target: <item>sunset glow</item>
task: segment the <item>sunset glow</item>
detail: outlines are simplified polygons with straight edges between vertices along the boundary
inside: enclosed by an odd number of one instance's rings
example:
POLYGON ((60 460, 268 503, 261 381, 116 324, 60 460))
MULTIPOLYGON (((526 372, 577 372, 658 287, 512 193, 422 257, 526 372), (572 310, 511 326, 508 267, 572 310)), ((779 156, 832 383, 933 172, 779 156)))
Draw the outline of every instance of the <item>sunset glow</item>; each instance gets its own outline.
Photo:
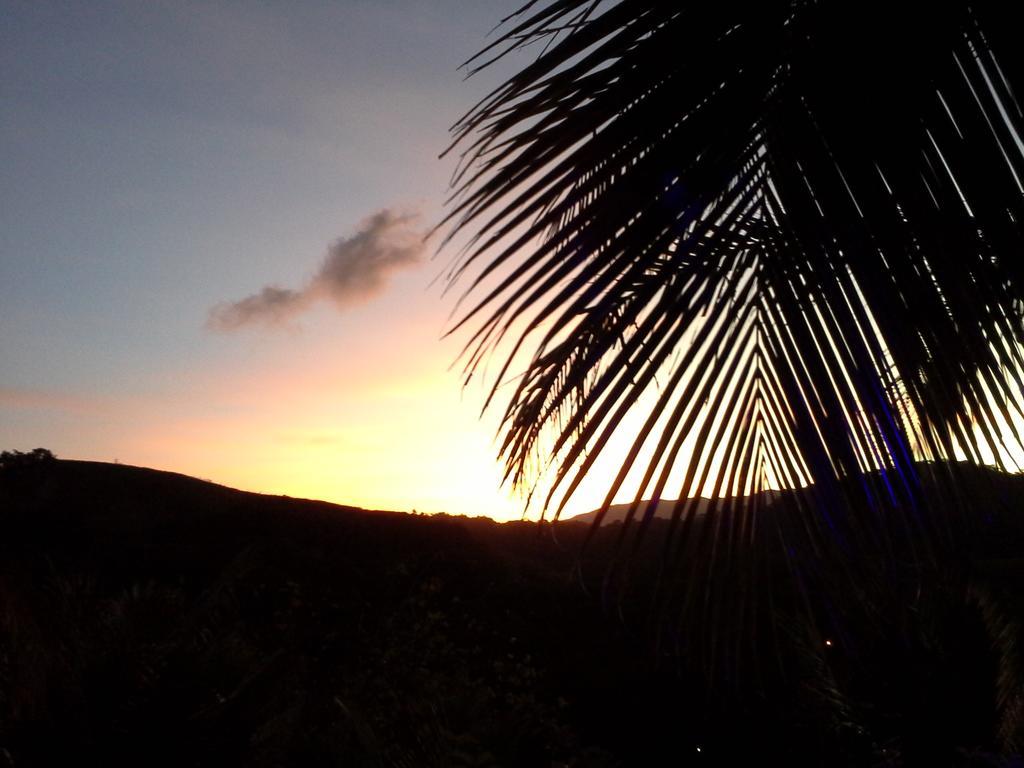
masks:
MULTIPOLYGON (((216 5, 84 6, 66 12, 26 7, 11 18, 0 44, 6 91, 0 130, 0 158, 18 184, 0 190, 0 361, 0 448, 48 447, 61 457, 127 463, 175 471, 258 492, 318 498, 366 507, 518 518, 524 505, 502 482, 496 437, 505 400, 500 394, 484 418, 478 416, 491 380, 478 375, 465 390, 456 360, 471 330, 440 340, 451 326, 460 288, 443 295, 444 270, 458 243, 431 260, 441 238, 420 239, 441 217, 455 158, 437 159, 450 140, 449 125, 502 77, 501 67, 464 82, 456 67, 479 46, 508 5, 491 0, 451 11, 431 4, 307 3, 298 12, 284 5, 242 9, 216 5)), ((564 512, 565 516, 599 507, 643 420, 627 416, 564 512)), ((653 447, 646 444, 613 501, 631 501, 653 447)), ((683 489, 681 472, 672 472, 664 494, 708 493, 724 457, 714 455, 704 488, 683 489)), ((1024 463, 1008 438, 1003 463, 1024 463)), ((653 404, 653 390, 640 400, 641 413, 653 404)), ((1024 421, 1013 412, 1012 427, 1024 431, 1024 421)), ((992 428, 1011 438, 1008 422, 992 428)))
POLYGON ((495 412, 480 420, 480 387, 462 388, 458 371, 448 371, 465 339, 442 341, 456 297, 442 297, 444 257, 432 261, 433 244, 392 257, 374 274, 353 271, 367 255, 359 242, 335 252, 376 211, 419 214, 401 237, 425 231, 439 219, 452 163, 439 161, 451 121, 494 80, 466 84, 456 68, 481 42, 505 4, 484 1, 452 15, 444 6, 334 3, 248 7, 213 5, 26 7, 5 22, 0 54, 6 81, 0 147, 5 169, 22 181, 0 191, 0 221, 4 235, 0 257, 0 441, 4 450, 45 446, 61 457, 126 463, 185 473, 239 488, 375 508, 518 517, 523 504, 500 487, 495 412), (211 309, 259 292, 265 285, 304 291, 281 322, 209 324, 211 309))

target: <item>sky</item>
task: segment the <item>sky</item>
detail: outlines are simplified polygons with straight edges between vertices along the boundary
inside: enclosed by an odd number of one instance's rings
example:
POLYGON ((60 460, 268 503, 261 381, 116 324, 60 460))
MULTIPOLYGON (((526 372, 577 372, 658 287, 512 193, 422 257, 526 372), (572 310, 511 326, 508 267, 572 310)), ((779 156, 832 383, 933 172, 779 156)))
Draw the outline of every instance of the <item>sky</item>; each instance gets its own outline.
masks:
MULTIPOLYGON (((112 461, 181 472, 246 490, 317 498, 371 508, 519 517, 523 502, 502 488, 495 440, 498 408, 481 418, 482 384, 463 389, 458 369, 450 369, 466 337, 443 338, 457 299, 437 280, 447 259, 420 236, 440 218, 454 160, 437 158, 448 142, 448 127, 499 79, 501 70, 467 80, 457 66, 489 40, 488 34, 517 0, 303 0, 299 2, 0 2, 0 372, 0 449, 48 448, 63 458, 112 461)), ((598 505, 602 487, 578 493, 572 513, 598 505)))

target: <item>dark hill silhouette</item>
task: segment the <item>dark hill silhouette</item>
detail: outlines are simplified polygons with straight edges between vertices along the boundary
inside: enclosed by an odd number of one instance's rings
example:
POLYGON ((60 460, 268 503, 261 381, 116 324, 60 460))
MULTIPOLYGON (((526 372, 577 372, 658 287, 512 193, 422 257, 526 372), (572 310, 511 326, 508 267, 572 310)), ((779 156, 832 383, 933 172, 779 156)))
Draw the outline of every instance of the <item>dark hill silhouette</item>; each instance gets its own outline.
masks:
MULTIPOLYGON (((603 559, 622 526, 603 526, 582 566, 589 593, 580 586, 575 555, 590 526, 573 520, 552 527, 441 515, 428 517, 243 492, 173 473, 93 462, 57 461, 0 472, 0 746, 16 766, 97 762, 112 765, 307 765, 333 763, 372 765, 630 766, 660 764, 666 754, 695 757, 698 744, 703 764, 731 765, 776 760, 789 765, 862 765, 884 744, 918 727, 941 735, 940 746, 995 750, 991 654, 975 614, 941 613, 956 631, 938 656, 916 657, 912 688, 893 687, 906 665, 874 666, 870 677, 852 677, 859 700, 844 699, 820 673, 818 649, 796 649, 796 675, 777 680, 770 662, 749 694, 729 697, 666 657, 660 663, 644 640, 642 608, 615 619, 600 604, 603 559), (933 682, 951 675, 945 658, 962 645, 971 664, 955 667, 949 691, 933 682)), ((1000 556, 988 562, 1009 584, 1020 583, 1012 539, 1004 530, 990 537, 1000 556)), ((655 563, 660 521, 655 521, 648 561, 655 563)))
MULTIPOLYGON (((676 682, 655 671, 639 645, 604 617, 573 580, 573 557, 534 524, 365 510, 316 501, 243 492, 173 473, 96 462, 60 461, 0 477, 0 744, 19 765, 60 764, 89 757, 113 765, 315 764, 329 761, 360 765, 547 765, 555 759, 579 765, 614 765, 616 753, 652 760, 668 741, 676 743, 702 715, 676 682)), ((569 538, 586 527, 569 525, 562 529, 569 538)))

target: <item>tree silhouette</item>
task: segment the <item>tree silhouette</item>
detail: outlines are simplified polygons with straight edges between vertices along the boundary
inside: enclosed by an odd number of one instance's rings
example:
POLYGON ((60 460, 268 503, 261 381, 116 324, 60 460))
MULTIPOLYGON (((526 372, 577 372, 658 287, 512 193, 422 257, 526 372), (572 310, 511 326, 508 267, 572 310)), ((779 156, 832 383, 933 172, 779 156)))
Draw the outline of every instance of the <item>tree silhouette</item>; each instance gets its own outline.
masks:
POLYGON ((18 471, 51 464, 57 459, 50 450, 43 448, 36 448, 30 451, 22 451, 14 450, 0 452, 0 472, 7 471, 18 471))
POLYGON ((763 573, 756 554, 768 547, 781 553, 800 591, 814 601, 840 583, 894 590, 898 564, 936 562, 958 539, 961 521, 977 518, 986 465, 1012 472, 1021 456, 1024 289, 1024 114, 1014 90, 1024 83, 1024 62, 1009 4, 997 2, 900 3, 793 0, 740 3, 573 0, 534 0, 506 19, 502 35, 467 64, 473 72, 526 47, 538 54, 455 124, 453 150, 461 152, 445 227, 470 236, 447 275, 464 286, 470 301, 455 325, 472 329, 463 355, 468 379, 499 349, 503 363, 487 403, 514 372, 501 449, 509 480, 532 492, 549 468, 541 507, 556 518, 631 411, 644 415, 605 499, 605 508, 629 482, 636 488, 622 540, 645 533, 660 499, 678 499, 665 543, 665 575, 659 599, 681 622, 697 615, 744 638, 763 573), (715 498, 699 515, 697 495, 715 498))

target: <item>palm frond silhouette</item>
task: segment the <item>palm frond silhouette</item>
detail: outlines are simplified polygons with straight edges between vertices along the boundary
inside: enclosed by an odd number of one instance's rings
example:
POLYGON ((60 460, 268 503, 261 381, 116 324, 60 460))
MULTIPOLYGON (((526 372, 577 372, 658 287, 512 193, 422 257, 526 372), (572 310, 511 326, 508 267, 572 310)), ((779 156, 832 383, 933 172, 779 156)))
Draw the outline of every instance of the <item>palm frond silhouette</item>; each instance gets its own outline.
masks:
MULTIPOLYGON (((950 521, 978 509, 975 466, 1014 471, 1022 453, 1024 294, 1024 114, 1015 91, 1024 81, 1024 59, 1007 2, 896 3, 798 0, 705 3, 646 0, 534 0, 504 21, 503 33, 468 64, 473 71, 531 45, 538 54, 455 124, 453 149, 462 153, 444 226, 471 236, 449 272, 471 298, 456 327, 469 327, 464 370, 471 377, 497 348, 505 362, 491 392, 518 373, 504 416, 502 454, 510 481, 531 488, 545 459, 553 473, 542 507, 556 518, 629 413, 643 407, 643 419, 604 500, 606 508, 631 478, 636 492, 622 531, 643 533, 661 499, 677 499, 666 546, 666 601, 707 614, 719 610, 725 593, 760 573, 752 553, 771 542, 787 559, 799 585, 819 561, 859 578, 881 561, 858 567, 854 553, 927 560, 955 531, 950 521), (706 513, 697 513, 700 494, 712 497, 706 513)), ((743 625, 757 611, 740 597, 736 622, 743 625)))

